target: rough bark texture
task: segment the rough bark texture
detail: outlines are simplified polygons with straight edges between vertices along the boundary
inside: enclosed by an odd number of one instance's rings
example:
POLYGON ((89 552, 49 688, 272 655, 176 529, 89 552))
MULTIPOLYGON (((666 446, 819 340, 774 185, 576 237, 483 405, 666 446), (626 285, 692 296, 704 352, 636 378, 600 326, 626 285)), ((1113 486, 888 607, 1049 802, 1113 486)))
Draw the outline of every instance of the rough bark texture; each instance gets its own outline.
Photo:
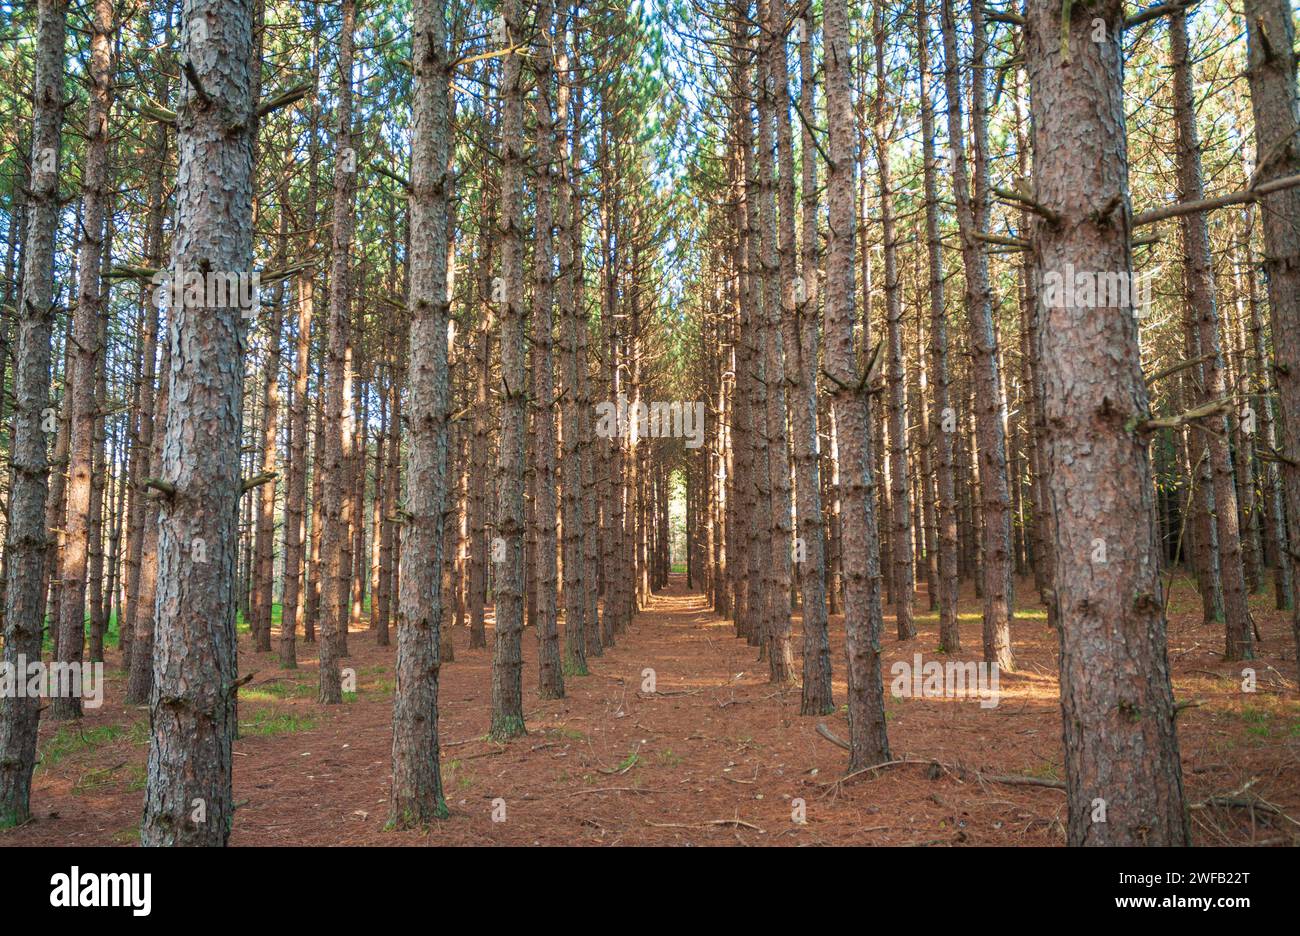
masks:
POLYGON ((396 685, 393 716, 393 780, 390 798, 390 823, 398 827, 420 825, 447 815, 440 773, 437 716, 441 621, 444 601, 442 574, 447 477, 448 371, 447 215, 448 211, 450 123, 449 74, 445 29, 445 4, 439 0, 417 0, 413 5, 413 58, 415 67, 410 208, 411 250, 408 308, 411 319, 409 357, 409 440, 405 500, 408 517, 401 534, 402 570, 397 628, 396 685))
MULTIPOLYGON (((17 324, 12 449, 13 473, 8 502, 4 612, 4 663, 17 667, 19 655, 29 660, 39 659, 45 608, 43 583, 48 539, 45 517, 49 470, 46 432, 50 386, 54 248, 58 211, 58 174, 64 99, 63 76, 68 4, 62 0, 42 0, 38 3, 30 184, 17 324)), ((39 697, 9 698, 0 702, 0 827, 22 824, 30 818, 30 786, 35 760, 40 701, 39 697)))
POLYGON ((306 529, 307 425, 307 397, 310 366, 311 328, 314 298, 314 279, 309 272, 299 275, 297 282, 297 334, 293 396, 290 409, 290 449, 286 498, 284 583, 280 632, 280 666, 287 669, 296 668, 296 636, 305 623, 303 595, 304 546, 306 529))
POLYGON ((973 3, 974 52, 972 64, 971 123, 973 166, 969 169, 963 135, 962 96, 952 0, 942 0, 942 14, 949 139, 952 156, 952 176, 966 282, 965 301, 975 413, 982 534, 982 596, 984 600, 983 640, 985 661, 1010 671, 1014 665, 1010 633, 1013 611, 1011 569, 1009 495, 1006 464, 1005 413, 999 373, 998 343, 993 321, 987 255, 976 235, 984 229, 987 212, 986 117, 985 41, 982 7, 978 0, 973 3))
MULTIPOLYGON (((523 195, 523 108, 522 57, 513 51, 503 57, 501 135, 503 158, 499 220, 502 301, 500 309, 501 421, 497 473, 497 540, 492 549, 496 574, 496 618, 494 634, 491 735, 499 740, 524 734, 521 640, 523 627, 525 505, 524 500, 526 411, 523 252, 521 223, 523 195)), ((521 41, 522 32, 518 0, 508 0, 503 12, 509 44, 521 41)))
POLYGON ((338 128, 336 137, 327 360, 324 396, 325 404, 323 458, 317 462, 317 475, 328 480, 323 485, 319 619, 320 627, 320 702, 333 705, 342 702, 339 660, 346 651, 344 641, 350 618, 351 538, 348 520, 351 492, 347 481, 351 465, 353 408, 348 361, 350 251, 355 224, 353 206, 357 160, 352 133, 352 105, 353 36, 356 12, 356 0, 343 0, 339 53, 338 128))
MULTIPOLYGON (((233 818, 231 787, 231 744, 235 731, 235 569, 238 505, 241 489, 239 452, 245 322, 237 301, 225 305, 174 303, 168 325, 172 349, 161 477, 175 492, 163 498, 160 509, 153 693, 150 702, 152 734, 141 838, 144 845, 225 845, 233 818)), ((171 270, 252 273, 252 0, 184 0, 182 59, 189 63, 178 114, 178 176, 171 270)))
MULTIPOLYGON (((1266 275, 1274 355, 1274 369, 1285 458, 1280 467, 1291 544, 1292 582, 1300 582, 1300 549, 1295 548, 1300 528, 1300 233, 1296 219, 1300 217, 1300 186, 1269 194, 1260 201, 1265 250, 1263 264, 1266 275)), ((1300 106, 1296 81, 1295 28, 1288 0, 1246 0, 1243 7, 1247 30, 1249 84, 1257 138, 1256 181, 1263 182, 1300 173, 1300 106)), ((1300 655, 1300 600, 1293 607, 1293 635, 1300 655)))
MULTIPOLYGON (((67 353, 76 363, 69 362, 72 383, 65 393, 65 405, 69 406, 70 434, 64 546, 61 554, 58 661, 80 667, 84 653, 88 552, 92 520, 91 509, 97 376, 100 360, 100 312, 103 302, 100 279, 108 198, 108 114, 111 103, 113 10, 110 3, 97 0, 91 20, 89 75, 90 88, 83 173, 83 192, 77 264, 77 301, 67 353)), ((79 718, 82 713, 80 697, 56 696, 50 702, 51 716, 57 719, 79 718)))
POLYGON ((829 235, 826 271, 825 334, 825 372, 831 383, 841 462, 842 534, 844 546, 845 613, 850 741, 850 771, 883 762, 890 758, 885 722, 879 648, 882 624, 880 568, 876 547, 878 537, 867 404, 853 333, 855 314, 854 213, 854 121, 851 96, 848 16, 845 0, 826 0, 824 30, 824 65, 831 163, 828 177, 829 235))
MULTIPOLYGON (((1060 307, 1044 302, 1038 346, 1046 424, 1045 457, 1055 539, 1055 594, 1061 638, 1061 683, 1070 845, 1186 845, 1189 840, 1166 651, 1164 605, 1155 532, 1152 477, 1146 436, 1134 428, 1149 412, 1133 308, 1060 307)), ((1067 25, 1069 61, 1063 60, 1061 6, 1053 0, 1033 0, 1029 3, 1026 53, 1031 86, 1036 201, 1059 215, 1059 225, 1037 220, 1032 238, 1043 275, 1067 269, 1132 274, 1122 78, 1122 4, 1117 0, 1101 1, 1067 25), (1105 41, 1093 42, 1091 17, 1104 18, 1105 41)))
POLYGON ((581 223, 572 206, 572 160, 568 123, 572 80, 566 40, 566 16, 561 12, 554 27, 555 65, 558 75, 555 121, 559 136, 555 207, 559 257, 557 299, 561 321, 562 438, 563 450, 563 562, 565 633, 564 662, 565 674, 587 675, 586 591, 595 582, 588 583, 582 546, 585 526, 582 509, 585 454, 581 425, 582 395, 585 388, 580 382, 578 345, 580 324, 576 305, 575 278, 581 272, 576 260, 581 244, 575 240, 574 223, 581 223))
POLYGON ((760 8, 767 7, 766 29, 771 38, 766 43, 760 104, 759 165, 761 188, 760 214, 763 236, 764 296, 762 332, 766 382, 766 451, 770 496, 767 548, 769 552, 764 633, 769 667, 769 681, 780 685, 794 680, 790 629, 790 596, 792 564, 791 489, 787 427, 785 344, 782 325, 792 293, 796 259, 794 230, 793 149, 789 113, 787 58, 785 50, 783 0, 760 0, 760 8), (773 157, 775 148, 780 166, 779 184, 773 157))
POLYGON ((913 618, 915 582, 913 564, 911 509, 908 480, 908 443, 906 403, 907 384, 903 342, 903 299, 898 257, 898 235, 890 154, 894 110, 886 107, 885 33, 881 6, 873 7, 876 87, 874 106, 874 130, 880 191, 885 273, 888 411, 892 564, 891 568, 897 635, 900 640, 913 639, 917 633, 913 618))
POLYGON ((951 402, 951 378, 948 361, 948 330, 945 294, 945 276, 941 235, 937 159, 934 142, 934 109, 930 96, 929 53, 930 43, 926 0, 918 0, 917 8, 923 160, 923 183, 925 196, 930 318, 929 374, 932 390, 931 438, 935 454, 935 479, 938 534, 938 600, 940 616, 940 647, 945 653, 956 654, 962 652, 957 614, 958 586, 958 534, 957 505, 954 481, 954 435, 958 423, 951 402))
POLYGON ((804 551, 799 580, 802 603, 803 651, 801 715, 824 715, 834 711, 825 574, 825 549, 817 416, 819 347, 818 286, 817 161, 819 157, 810 125, 815 112, 811 14, 809 10, 800 27, 799 46, 801 95, 798 106, 810 123, 802 123, 802 250, 799 273, 804 301, 795 305, 795 322, 788 345, 793 359, 787 369, 793 413, 792 422, 796 467, 797 520, 804 551))
MULTIPOLYGON (((127 705, 143 705, 149 703, 154 683, 153 649, 154 645, 159 555, 159 500, 157 491, 146 491, 144 505, 144 530, 138 587, 137 605, 132 622, 134 638, 126 695, 127 705)), ((155 429, 151 433, 151 448, 146 454, 146 466, 160 470, 163 463, 164 433, 156 430, 164 428, 167 415, 170 387, 164 382, 156 396, 150 419, 155 429)), ((171 341, 164 345, 162 357, 162 375, 169 374, 171 358, 171 341)))
POLYGON ((534 452, 532 467, 536 536, 535 584, 537 595, 537 628, 539 671, 539 696, 544 699, 563 698, 564 687, 557 618, 557 558, 555 450, 556 446, 553 341, 555 242, 553 200, 554 181, 561 170, 552 105, 554 69, 551 32, 555 6, 551 0, 542 0, 537 9, 539 38, 533 59, 537 86, 534 100, 537 138, 532 339, 531 401, 534 415, 532 441, 534 452))
MULTIPOLYGON (((1231 661, 1254 657, 1252 625, 1248 608, 1238 517, 1238 506, 1227 433, 1227 422, 1221 415, 1210 426, 1214 434, 1200 434, 1212 477, 1220 577, 1225 624, 1225 657, 1231 661)), ((1207 218, 1201 211, 1179 217, 1183 251, 1185 313, 1197 334, 1199 355, 1210 355, 1209 359, 1193 368, 1201 392, 1197 406, 1223 399, 1228 392, 1218 315, 1207 218)), ((1177 144, 1178 174, 1182 201, 1200 201, 1204 196, 1185 10, 1170 15, 1169 28, 1177 144)))

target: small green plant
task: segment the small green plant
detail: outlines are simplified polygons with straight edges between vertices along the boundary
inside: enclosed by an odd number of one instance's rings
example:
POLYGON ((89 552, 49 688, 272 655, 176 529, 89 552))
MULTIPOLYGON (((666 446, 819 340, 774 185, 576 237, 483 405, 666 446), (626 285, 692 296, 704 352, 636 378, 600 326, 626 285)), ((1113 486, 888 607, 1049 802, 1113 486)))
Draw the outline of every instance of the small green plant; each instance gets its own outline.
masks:
POLYGON ((1043 762, 1028 771, 1028 776, 1044 779, 1059 779, 1057 769, 1055 766, 1047 762, 1043 762))
POLYGON ((139 843, 140 837, 140 828, 138 823, 126 829, 120 830, 112 835, 113 844, 125 846, 135 845, 139 843))

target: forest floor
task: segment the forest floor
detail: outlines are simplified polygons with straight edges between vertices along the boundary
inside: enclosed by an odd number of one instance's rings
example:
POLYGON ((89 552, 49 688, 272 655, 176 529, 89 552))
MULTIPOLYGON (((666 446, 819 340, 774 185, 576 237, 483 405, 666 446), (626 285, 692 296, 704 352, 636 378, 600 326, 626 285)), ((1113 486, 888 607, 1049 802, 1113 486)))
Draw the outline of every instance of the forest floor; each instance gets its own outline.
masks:
MULTIPOLYGON (((467 630, 455 631, 455 661, 443 665, 440 698, 443 775, 451 817, 426 831, 385 832, 395 647, 380 647, 357 625, 348 638, 358 686, 339 707, 317 704, 315 646, 299 643, 300 669, 282 672, 274 655, 257 654, 241 633, 241 671, 256 673, 240 693, 241 734, 234 757, 235 820, 231 845, 697 844, 1063 845, 1066 802, 1062 789, 989 781, 991 775, 1057 780, 1063 777, 1055 638, 1039 605, 1022 608, 1012 634, 1019 670, 1001 674, 999 705, 983 708, 976 699, 892 697, 890 667, 895 661, 935 660, 938 622, 923 594, 917 599, 919 638, 900 643, 886 608, 884 655, 888 731, 894 759, 909 761, 844 779, 847 753, 817 733, 817 724, 846 739, 842 621, 831 620, 836 714, 801 718, 799 688, 777 689, 767 683, 767 664, 676 575, 610 649, 590 662, 590 676, 566 678, 567 698, 542 702, 536 698, 536 640, 524 633, 527 735, 501 745, 486 740, 490 706, 491 650, 469 650, 467 630), (655 694, 643 693, 645 669, 655 670, 655 694), (807 822, 791 820, 801 798, 807 822)), ((1289 624, 1264 593, 1252 600, 1263 637, 1254 694, 1241 692, 1242 665, 1221 662, 1222 630, 1203 626, 1195 593, 1181 582, 1171 601, 1169 648, 1176 698, 1187 706, 1177 718, 1184 776, 1196 844, 1295 844, 1299 837, 1300 781, 1300 706, 1289 624)), ((147 708, 123 707, 125 681, 111 653, 105 703, 76 726, 41 719, 40 758, 33 789, 33 821, 0 834, 0 845, 129 845, 137 843, 149 732, 147 708)), ((961 606, 962 659, 977 660, 980 644, 979 601, 966 590, 961 606)), ((800 622, 796 614, 794 630, 797 670, 800 622)))

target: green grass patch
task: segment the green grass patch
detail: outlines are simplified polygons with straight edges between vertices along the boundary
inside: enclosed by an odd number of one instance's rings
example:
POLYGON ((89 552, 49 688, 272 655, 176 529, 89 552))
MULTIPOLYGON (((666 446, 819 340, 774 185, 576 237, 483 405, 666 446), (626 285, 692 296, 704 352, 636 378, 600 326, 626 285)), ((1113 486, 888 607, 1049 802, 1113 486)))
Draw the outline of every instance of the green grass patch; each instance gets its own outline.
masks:
POLYGON ((315 722, 313 718, 286 712, 279 712, 269 709, 259 709, 253 715, 248 721, 241 721, 239 726, 241 736, 266 736, 307 731, 315 727, 315 722))
POLYGON ((49 738, 39 752, 37 770, 51 767, 72 754, 97 748, 112 742, 127 734, 128 729, 120 725, 108 725, 85 729, 78 725, 63 725, 53 736, 49 738))
POLYGON ((74 795, 84 795, 125 781, 126 792, 137 792, 145 789, 147 781, 147 768, 141 764, 120 764, 112 767, 94 768, 81 775, 73 786, 72 791, 74 795))
POLYGON ((278 679, 261 683, 255 687, 243 688, 239 691, 240 701, 261 701, 265 702, 289 699, 299 699, 316 698, 319 689, 314 683, 283 679, 278 679))

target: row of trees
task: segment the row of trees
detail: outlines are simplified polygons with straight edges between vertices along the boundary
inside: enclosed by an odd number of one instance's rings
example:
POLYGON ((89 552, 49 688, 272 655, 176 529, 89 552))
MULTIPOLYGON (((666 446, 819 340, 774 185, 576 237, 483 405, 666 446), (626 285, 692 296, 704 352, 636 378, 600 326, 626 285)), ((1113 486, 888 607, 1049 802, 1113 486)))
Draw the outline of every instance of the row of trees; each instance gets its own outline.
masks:
MULTIPOLYGON (((669 577, 670 515, 684 505, 689 575, 765 659, 774 684, 800 683, 805 716, 833 712, 831 615, 844 615, 851 770, 889 759, 879 658, 887 607, 902 641, 917 636, 918 594, 938 613, 941 651, 963 653, 956 598, 964 578, 982 599, 981 655, 1013 669, 1016 587, 1036 589, 1060 635, 1071 843, 1188 841, 1165 649, 1166 573, 1188 566, 1231 660, 1256 652, 1246 595, 1272 580, 1277 607, 1291 607, 1300 471, 1287 417, 1299 411, 1296 90, 1293 19, 1283 0, 1250 0, 1244 15, 1177 2, 1129 12, 1116 0, 990 9, 982 2, 668 4, 630 11, 600 3, 503 3, 489 12, 424 0, 405 10, 347 0, 336 6, 276 0, 155 0, 138 11, 39 0, 0 50, 33 94, 5 91, 5 432, 6 436, 5 660, 39 659, 46 629, 59 662, 102 661, 116 638, 131 704, 150 704, 152 733, 142 839, 148 844, 224 844, 233 818, 230 745, 237 731, 237 620, 248 626, 252 651, 296 667, 300 639, 318 648, 321 704, 340 703, 350 630, 397 643, 391 822, 407 827, 445 815, 438 762, 437 683, 463 629, 470 647, 486 647, 486 608, 494 606, 490 731, 500 741, 524 733, 523 629, 535 628, 541 696, 561 698, 669 577), (247 277, 260 271, 261 306, 157 294, 186 271, 247 277), (703 440, 646 437, 636 415, 654 401, 707 402, 703 440), (1078 273, 1136 285, 1138 271, 1158 272, 1155 293, 1054 300, 1049 287, 1078 273), (610 402, 632 415, 609 432, 597 412, 610 402)), ((27 819, 39 700, 5 698, 0 723, 0 823, 27 819)), ((78 718, 76 698, 53 700, 50 718, 78 718)))
POLYGON ((697 168, 700 190, 713 194, 696 268, 725 352, 706 364, 708 387, 722 386, 727 443, 716 448, 726 499, 713 505, 713 599, 766 654, 773 683, 790 680, 791 515, 803 602, 803 713, 830 711, 830 669, 822 664, 828 614, 843 589, 852 770, 888 759, 879 665, 884 606, 892 606, 898 639, 915 637, 915 582, 925 581, 945 652, 962 651, 956 615, 958 582, 968 571, 982 600, 982 659, 1012 669, 1015 573, 1028 571, 1060 637, 1071 844, 1189 841, 1165 647, 1166 571, 1189 557, 1208 622, 1223 629, 1225 659, 1251 659, 1258 635, 1246 601, 1272 568, 1277 608, 1293 608, 1295 513, 1285 510, 1296 481, 1286 382, 1291 365, 1279 333, 1294 328, 1287 282, 1295 263, 1296 56, 1291 11, 1283 4, 1247 4, 1245 45, 1234 40, 1241 21, 1225 9, 1206 10, 1194 55, 1186 2, 1127 12, 1120 2, 989 10, 981 1, 873 5, 867 22, 830 0, 822 8, 825 137, 821 140, 811 34, 816 8, 769 0, 728 6, 725 24, 703 37, 682 22, 679 33, 727 92, 712 114, 722 140, 697 168), (1248 141, 1245 162, 1237 147, 1206 148, 1197 132, 1208 110, 1215 140, 1248 141), (1125 60, 1173 75, 1169 84, 1125 76, 1125 60), (1232 68, 1247 75, 1248 98, 1217 92, 1232 68), (825 166, 825 257, 820 251, 818 170, 825 166), (1130 137, 1125 102, 1146 101, 1130 137), (1227 193, 1206 197, 1206 162, 1227 193), (1135 210, 1132 188, 1159 207, 1135 210), (796 193, 801 193, 802 245, 796 235, 796 193), (800 67, 789 66, 789 44, 798 43, 800 67), (1104 800, 1110 821, 1092 821, 1104 800), (941 115, 947 147, 935 144, 941 115))

